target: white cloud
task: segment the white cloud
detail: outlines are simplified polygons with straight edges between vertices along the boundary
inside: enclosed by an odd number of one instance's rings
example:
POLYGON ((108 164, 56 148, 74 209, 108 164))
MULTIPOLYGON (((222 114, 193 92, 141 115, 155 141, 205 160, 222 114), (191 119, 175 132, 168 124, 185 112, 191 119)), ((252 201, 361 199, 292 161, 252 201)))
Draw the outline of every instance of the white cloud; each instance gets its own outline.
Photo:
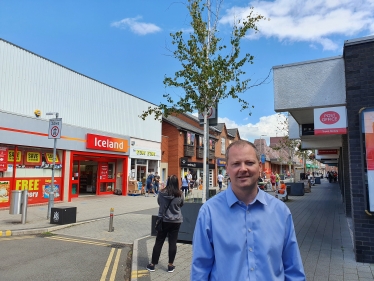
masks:
POLYGON ((227 118, 218 118, 218 123, 225 123, 226 128, 230 129, 234 128, 238 128, 241 139, 245 139, 252 142, 256 139, 262 138, 266 140, 268 145, 270 142, 270 137, 283 136, 286 134, 286 131, 282 129, 282 125, 286 118, 283 114, 272 114, 274 115, 260 117, 259 123, 253 124, 251 123, 239 125, 234 121, 227 118))
POLYGON ((257 24, 259 28, 260 32, 256 34, 251 34, 247 37, 251 39, 256 39, 262 36, 269 38, 273 37, 277 38, 281 41, 288 41, 295 42, 302 41, 322 45, 324 50, 337 50, 341 42, 338 44, 328 37, 336 35, 352 36, 361 32, 367 32, 370 36, 374 31, 374 26, 373 22, 374 14, 374 0, 278 0, 272 1, 257 0, 249 2, 249 6, 243 7, 233 7, 227 10, 225 15, 221 19, 221 24, 227 24, 232 25, 235 18, 243 18, 251 12, 250 7, 254 6, 254 14, 260 14, 266 17, 269 21, 261 21, 257 24))
POLYGON ((134 33, 140 35, 146 35, 152 33, 160 32, 161 28, 154 24, 150 23, 141 22, 142 16, 138 16, 134 18, 126 18, 116 22, 112 22, 111 26, 123 29, 127 29, 128 28, 134 33))

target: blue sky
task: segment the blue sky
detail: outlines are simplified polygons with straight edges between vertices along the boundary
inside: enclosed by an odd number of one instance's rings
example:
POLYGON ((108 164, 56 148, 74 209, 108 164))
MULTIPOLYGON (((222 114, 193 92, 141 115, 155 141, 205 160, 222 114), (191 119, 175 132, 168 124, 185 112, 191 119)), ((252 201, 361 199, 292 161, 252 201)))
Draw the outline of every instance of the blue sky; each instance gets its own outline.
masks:
MULTIPOLYGON (((173 49, 170 34, 180 30, 190 31, 190 18, 184 1, 154 0, 120 1, 78 0, 53 1, 47 0, 0 0, 0 38, 10 42, 80 73, 158 105, 165 92, 173 92, 175 89, 165 89, 163 82, 164 75, 172 77, 181 67, 179 62, 169 54, 173 49)), ((248 15, 249 7, 253 6, 255 11, 269 19, 258 24, 260 32, 256 34, 249 34, 243 41, 241 47, 242 54, 249 53, 254 56, 254 64, 245 66, 246 75, 255 83, 265 78, 273 66, 342 55, 344 40, 374 35, 374 0, 266 0, 260 1, 224 0, 220 10, 219 37, 227 40, 233 20, 248 15)), ((238 101, 226 99, 219 103, 219 120, 225 122, 228 128, 238 128, 242 138, 252 141, 262 135, 266 135, 265 139, 281 134, 277 131, 277 115, 274 111, 273 79, 271 74, 267 83, 261 86, 252 88, 241 96, 254 107, 250 116, 248 111, 241 112, 238 101)))

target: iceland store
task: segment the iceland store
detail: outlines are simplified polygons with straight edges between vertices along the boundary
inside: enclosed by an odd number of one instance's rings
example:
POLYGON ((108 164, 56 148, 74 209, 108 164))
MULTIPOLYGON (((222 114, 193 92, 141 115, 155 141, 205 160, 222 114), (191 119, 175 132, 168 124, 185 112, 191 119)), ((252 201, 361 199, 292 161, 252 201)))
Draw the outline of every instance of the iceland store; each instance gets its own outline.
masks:
MULTIPOLYGON (((161 123, 153 118, 143 121, 139 116, 151 106, 156 106, 139 98, 90 78, 4 40, 0 39, 0 184, 0 208, 10 206, 12 190, 28 190, 28 204, 48 203, 50 192, 54 192, 55 201, 70 201, 77 197, 91 195, 97 196, 116 193, 127 194, 130 166, 129 160, 130 150, 130 139, 142 140, 142 150, 159 151, 161 144, 161 123), (49 138, 49 119, 49 115, 55 115, 62 119, 60 137, 56 142, 56 157, 53 171, 53 154, 54 140, 49 138), (52 185, 52 173, 54 177, 54 185, 52 185)), ((157 168, 157 160, 153 168, 157 168)))

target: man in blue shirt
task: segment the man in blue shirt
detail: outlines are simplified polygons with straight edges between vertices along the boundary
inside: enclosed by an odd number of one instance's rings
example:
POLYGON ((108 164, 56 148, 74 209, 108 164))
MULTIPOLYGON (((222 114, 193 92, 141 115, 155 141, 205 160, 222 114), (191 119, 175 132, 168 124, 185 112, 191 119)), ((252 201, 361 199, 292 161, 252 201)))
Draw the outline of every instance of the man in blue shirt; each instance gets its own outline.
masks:
POLYGON ((229 145, 226 152, 226 170, 231 179, 231 183, 227 190, 220 193, 207 201, 200 209, 195 228, 193 240, 193 253, 191 271, 191 280, 218 280, 227 281, 234 280, 247 281, 305 280, 304 270, 297 242, 291 213, 284 203, 258 188, 257 182, 261 169, 261 164, 255 146, 248 141, 240 140, 229 145))

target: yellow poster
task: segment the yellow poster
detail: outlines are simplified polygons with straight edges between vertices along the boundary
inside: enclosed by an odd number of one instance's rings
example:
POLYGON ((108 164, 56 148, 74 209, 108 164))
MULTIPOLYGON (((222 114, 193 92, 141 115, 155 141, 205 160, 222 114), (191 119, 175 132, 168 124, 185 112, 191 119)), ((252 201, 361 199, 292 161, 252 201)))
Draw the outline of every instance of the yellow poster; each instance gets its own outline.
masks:
MULTIPOLYGON (((45 153, 46 162, 49 164, 53 164, 53 153, 45 153)), ((58 154, 56 154, 55 159, 55 164, 60 164, 59 157, 58 159, 58 154)))
MULTIPOLYGON (((8 162, 12 162, 13 164, 14 158, 14 150, 8 150, 8 162)), ((22 157, 22 153, 21 151, 17 151, 17 156, 16 163, 21 163, 22 157)))
POLYGON ((40 152, 26 152, 25 155, 25 165, 29 164, 40 165, 42 163, 41 154, 40 152))

